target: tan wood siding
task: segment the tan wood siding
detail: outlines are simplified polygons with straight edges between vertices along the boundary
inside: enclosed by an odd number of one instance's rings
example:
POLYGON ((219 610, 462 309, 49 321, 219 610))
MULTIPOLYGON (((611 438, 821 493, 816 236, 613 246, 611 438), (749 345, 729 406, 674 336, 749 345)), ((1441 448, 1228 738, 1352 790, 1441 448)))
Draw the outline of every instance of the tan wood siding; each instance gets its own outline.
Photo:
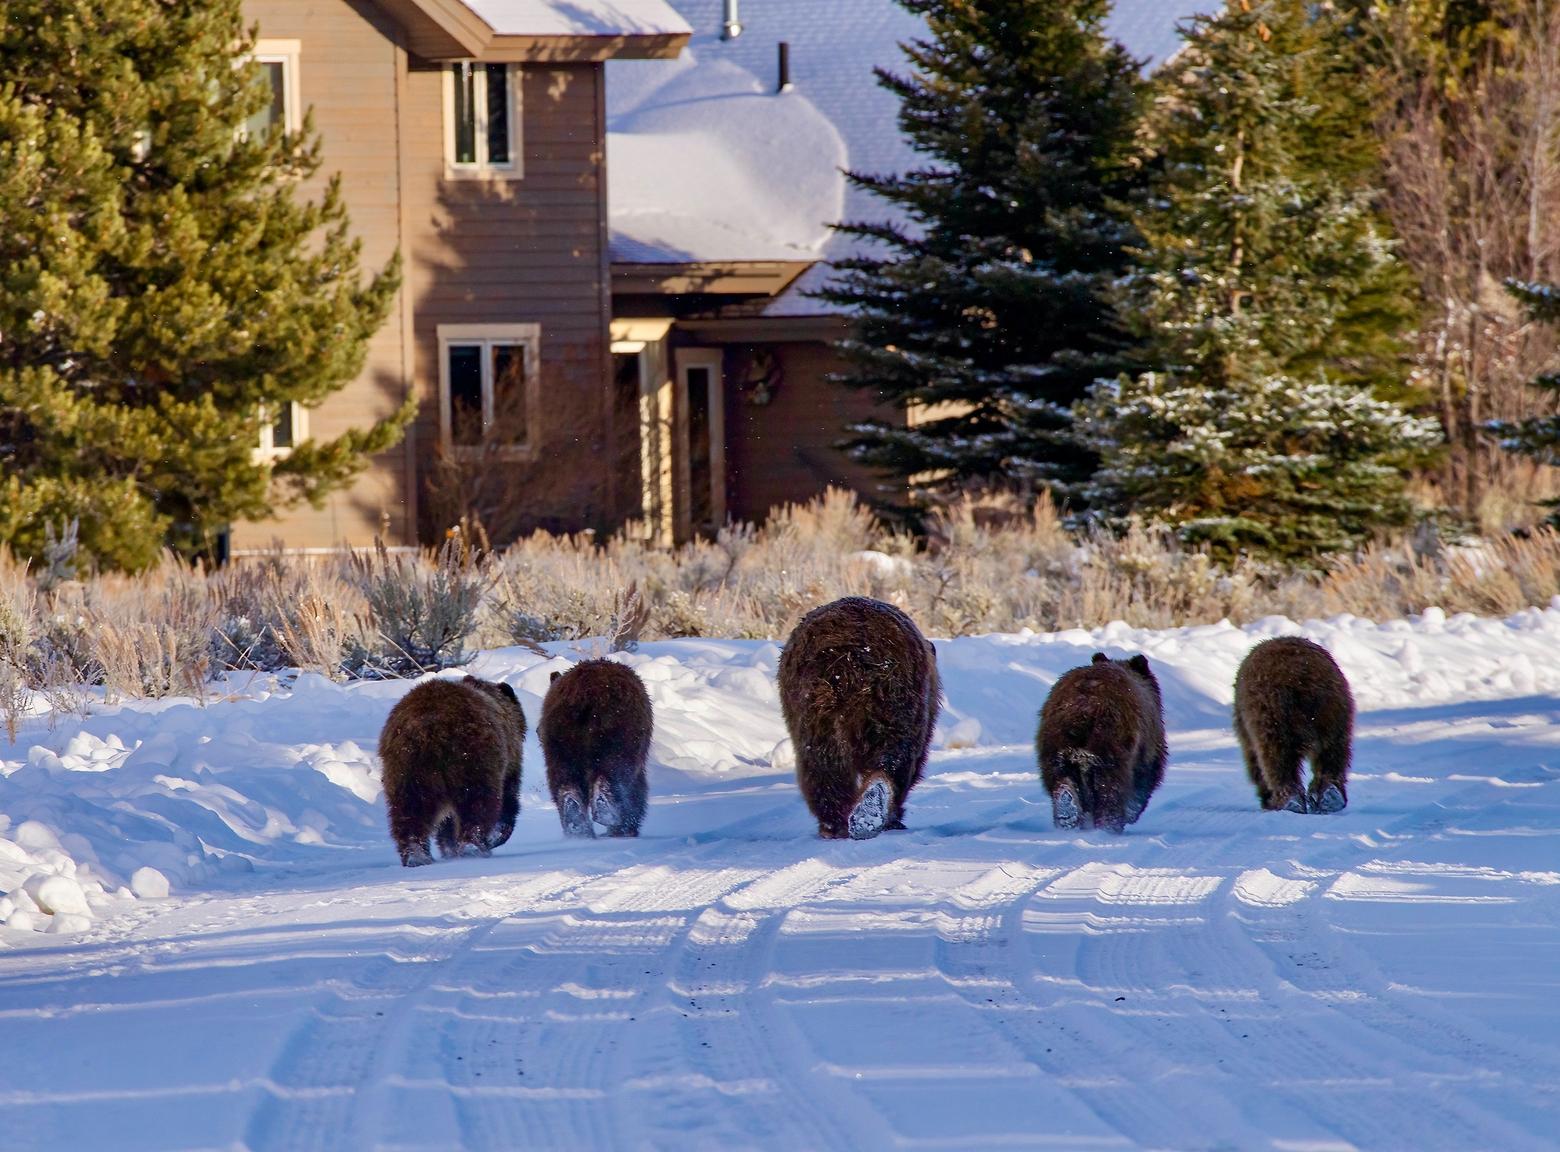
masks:
MULTIPOLYGON (((362 240, 362 266, 367 273, 382 268, 401 242, 397 122, 397 71, 404 59, 397 46, 398 27, 380 8, 363 0, 246 0, 243 13, 262 38, 300 41, 299 88, 304 110, 313 109, 314 125, 324 141, 322 171, 303 191, 315 196, 331 173, 340 173, 353 233, 362 240)), ((331 495, 322 509, 304 507, 273 520, 234 526, 235 548, 263 547, 278 539, 288 547, 303 548, 369 544, 388 518, 390 543, 408 542, 415 527, 406 489, 405 446, 383 453, 350 489, 331 495)), ((406 389, 403 307, 396 301, 385 324, 372 339, 362 375, 309 414, 310 436, 325 440, 394 412, 406 389)))
MULTIPOLYGON (((572 530, 613 526, 609 405, 611 394, 607 336, 605 243, 599 215, 603 174, 602 91, 600 64, 526 65, 521 78, 523 178, 449 180, 444 176, 443 75, 436 65, 415 63, 408 77, 408 134, 416 149, 408 165, 408 215, 413 230, 407 285, 414 302, 417 386, 423 402, 417 434, 423 483, 429 480, 440 435, 437 390, 439 374, 437 328, 443 324, 540 324, 542 404, 531 420, 537 456, 530 462, 491 463, 509 494, 503 522, 487 525, 502 536, 536 527, 572 530)), ((447 528, 429 513, 421 526, 425 537, 436 538, 447 528)))

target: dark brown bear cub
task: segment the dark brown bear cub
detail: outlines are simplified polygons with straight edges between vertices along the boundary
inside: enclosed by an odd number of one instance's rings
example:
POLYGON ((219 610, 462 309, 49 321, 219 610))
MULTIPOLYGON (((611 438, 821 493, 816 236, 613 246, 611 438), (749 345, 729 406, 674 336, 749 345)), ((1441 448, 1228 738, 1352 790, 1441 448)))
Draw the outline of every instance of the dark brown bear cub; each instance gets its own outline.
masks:
POLYGON ((1341 811, 1347 804, 1347 776, 1351 755, 1354 703, 1346 677, 1328 652, 1316 643, 1299 637, 1280 637, 1257 644, 1241 664, 1235 681, 1234 728, 1263 810, 1327 813, 1341 811), (1301 790, 1301 763, 1309 757, 1312 769, 1309 790, 1301 790))
POLYGON ((784 718, 794 746, 798 784, 824 838, 869 838, 886 829, 902 829, 905 799, 924 771, 941 695, 934 649, 907 615, 891 605, 867 598, 848 597, 814 609, 800 621, 784 648, 778 667, 778 687, 784 718))
POLYGON ((637 836, 646 809, 648 790, 646 768, 653 728, 652 704, 643 683, 634 670, 608 659, 591 659, 553 676, 537 728, 546 763, 547 780, 565 835, 595 837, 594 823, 603 825, 611 836, 637 836))
POLYGON ((1087 822, 1118 834, 1138 820, 1163 778, 1167 753, 1160 688, 1145 656, 1139 655, 1118 662, 1096 652, 1090 665, 1069 670, 1056 681, 1041 710, 1036 744, 1042 781, 1052 799, 1054 824, 1060 828, 1074 829, 1087 822))
POLYGON ((527 721, 511 686, 468 677, 462 680, 432 680, 412 688, 392 710, 380 735, 379 750, 391 832, 403 864, 409 867, 432 863, 428 840, 435 832, 441 856, 451 857, 468 848, 483 856, 509 839, 518 814, 522 751, 527 721))

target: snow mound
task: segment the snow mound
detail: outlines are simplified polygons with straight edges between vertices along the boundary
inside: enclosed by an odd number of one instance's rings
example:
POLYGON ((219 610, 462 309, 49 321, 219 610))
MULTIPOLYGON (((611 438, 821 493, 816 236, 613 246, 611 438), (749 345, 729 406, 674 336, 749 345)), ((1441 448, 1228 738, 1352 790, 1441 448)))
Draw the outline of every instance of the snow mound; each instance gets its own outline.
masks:
MULTIPOLYGON (((379 729, 412 681, 339 684, 303 675, 288 689, 268 680, 248 696, 238 687, 203 707, 191 700, 99 705, 88 718, 33 719, 0 764, 0 921, 15 931, 79 931, 137 900, 249 883, 248 874, 328 860, 381 863, 394 858, 385 828, 376 752, 379 729)), ((1031 745, 1039 706, 1057 677, 1101 650, 1112 656, 1146 653, 1159 676, 1174 737, 1171 757, 1228 741, 1233 674, 1251 645, 1273 635, 1304 635, 1328 647, 1351 680, 1366 732, 1373 713, 1560 694, 1560 605, 1496 620, 1429 610, 1417 618, 1378 624, 1348 616, 1303 623, 1272 617, 1239 629, 1228 623, 1163 630, 1134 629, 1118 622, 1098 629, 961 638, 936 642, 946 702, 936 739, 944 753, 1031 745)), ((765 641, 684 640, 647 643, 634 655, 618 655, 645 680, 656 713, 651 789, 697 791, 713 782, 773 780, 793 770, 796 757, 782 722, 774 680, 781 646, 765 641)), ((515 686, 533 728, 525 752, 525 805, 547 806, 542 759, 533 731, 552 670, 593 653, 591 645, 558 644, 545 655, 517 648, 482 653, 468 670, 515 686)), ((1253 906, 1281 906, 1308 890, 1302 882, 1253 872, 1238 885, 1242 899, 1253 906)), ((1516 779, 1491 766, 1483 773, 1508 788, 1539 786, 1549 778, 1516 779)))

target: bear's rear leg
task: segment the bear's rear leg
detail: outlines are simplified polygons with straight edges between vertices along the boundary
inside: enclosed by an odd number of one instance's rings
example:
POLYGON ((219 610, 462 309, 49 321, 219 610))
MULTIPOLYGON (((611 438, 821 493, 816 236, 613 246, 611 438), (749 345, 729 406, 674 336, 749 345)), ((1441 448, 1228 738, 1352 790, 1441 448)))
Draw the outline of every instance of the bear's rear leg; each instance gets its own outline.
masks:
POLYGON ((591 819, 595 823, 611 829, 613 835, 619 835, 618 828, 623 824, 623 814, 608 777, 598 776, 593 783, 590 810, 591 819))
POLYGON ((445 858, 451 858, 459 855, 460 851, 457 819, 452 813, 438 824, 435 834, 435 838, 440 855, 445 858))
POLYGON ((1301 748, 1280 737, 1272 741, 1273 747, 1255 749, 1260 764, 1265 792, 1262 803, 1265 809, 1304 813, 1308 811, 1301 775, 1303 756, 1301 748))
POLYGON ((893 806, 892 786, 886 777, 879 773, 870 778, 851 811, 847 821, 850 838, 859 840, 875 837, 887 826, 893 806))
POLYGON ((520 771, 511 769, 505 777, 498 821, 493 829, 488 841, 489 849, 496 848, 506 843, 512 835, 519 811, 520 771))
POLYGON ((1076 785, 1071 780, 1065 780, 1059 783, 1051 795, 1053 810, 1053 825, 1059 829, 1074 830, 1080 826, 1082 815, 1082 809, 1076 785))
POLYGON ((1312 776, 1309 793, 1311 812, 1331 814, 1344 810, 1347 803, 1346 779, 1351 756, 1350 735, 1346 732, 1322 740, 1312 758, 1312 776))
POLYGON ((633 781, 619 786, 609 776, 599 776, 592 785, 591 816, 594 822, 607 828, 609 835, 615 837, 637 837, 644 813, 646 796, 644 786, 636 787, 633 781))
POLYGON ((401 862, 406 867, 415 867, 433 864, 434 860, 425 838, 421 841, 414 840, 397 842, 397 847, 401 862))
POLYGON ((583 801, 578 791, 571 788, 560 792, 557 799, 558 813, 564 835, 572 837, 595 838, 595 832, 583 801))

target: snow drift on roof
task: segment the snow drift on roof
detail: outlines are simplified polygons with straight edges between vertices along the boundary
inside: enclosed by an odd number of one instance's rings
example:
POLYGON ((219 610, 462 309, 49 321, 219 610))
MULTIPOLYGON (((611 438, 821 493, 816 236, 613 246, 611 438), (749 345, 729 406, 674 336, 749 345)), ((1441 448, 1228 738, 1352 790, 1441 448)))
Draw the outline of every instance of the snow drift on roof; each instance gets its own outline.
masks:
MULTIPOLYGON (((721 40, 722 0, 671 0, 694 32, 688 48, 678 60, 615 60, 608 63, 608 177, 614 261, 675 263, 710 260, 839 259, 858 249, 858 241, 829 229, 840 220, 894 220, 897 211, 846 183, 842 170, 892 174, 913 167, 919 160, 897 129, 898 101, 876 83, 873 68, 904 69, 900 43, 924 35, 924 24, 892 0, 743 0, 740 13, 744 31, 734 40, 721 40), (777 93, 777 44, 789 42, 791 90, 777 93)), ((1161 61, 1179 45, 1177 20, 1218 7, 1220 0, 1118 0, 1106 28, 1149 66, 1161 61)), ((801 293, 827 279, 827 270, 818 267, 770 305, 770 314, 807 314, 831 310, 801 293)))
POLYGON ((679 34, 689 32, 689 26, 666 0, 465 0, 466 4, 499 35, 569 35, 602 36, 679 34))

